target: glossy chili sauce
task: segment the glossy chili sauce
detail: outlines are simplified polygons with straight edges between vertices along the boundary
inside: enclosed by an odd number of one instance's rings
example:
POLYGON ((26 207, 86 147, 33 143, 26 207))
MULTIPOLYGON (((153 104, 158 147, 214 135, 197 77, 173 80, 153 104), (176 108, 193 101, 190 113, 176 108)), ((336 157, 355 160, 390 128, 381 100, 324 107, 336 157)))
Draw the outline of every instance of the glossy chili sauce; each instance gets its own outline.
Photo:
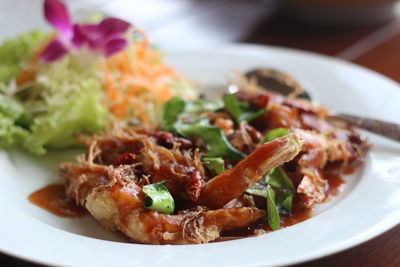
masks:
MULTIPOLYGON (((84 208, 76 205, 71 199, 67 198, 65 191, 65 186, 61 184, 52 184, 32 193, 28 198, 30 202, 58 216, 71 218, 84 216, 87 213, 84 208)), ((304 207, 300 198, 295 196, 293 203, 291 214, 285 215, 281 215, 281 227, 284 228, 301 222, 311 217, 312 209, 304 207)), ((127 223, 126 219, 130 213, 132 209, 137 208, 137 201, 131 202, 136 199, 137 190, 133 190, 136 197, 132 198, 132 192, 122 192, 119 190, 113 190, 112 195, 115 202, 121 204, 117 207, 121 215, 121 220, 122 226, 127 223)), ((271 231, 267 223, 265 217, 254 224, 247 227, 224 232, 220 233, 222 237, 239 237, 237 238, 253 235, 255 231, 260 229, 266 231, 271 231)), ((338 175, 333 175, 325 174, 324 176, 328 181, 328 188, 326 192, 327 200, 339 193, 344 182, 342 178, 338 175)), ((346 174, 352 173, 355 170, 346 170, 346 174)), ((128 191, 132 190, 130 187, 128 191)))
MULTIPOLYGON (((281 214, 281 222, 280 227, 282 228, 296 224, 301 222, 310 218, 311 216, 312 209, 304 207, 301 200, 299 198, 295 198, 293 202, 291 214, 281 214)), ((265 216, 258 221, 250 226, 230 231, 225 231, 221 233, 221 237, 238 237, 238 238, 250 236, 255 235, 257 230, 263 230, 267 232, 272 231, 267 222, 265 216)), ((265 199, 262 200, 265 202, 265 199)))
POLYGON ((143 203, 140 200, 144 198, 143 193, 139 186, 135 184, 130 184, 129 186, 125 186, 122 184, 117 184, 110 188, 111 196, 118 210, 120 223, 120 227, 124 228, 128 226, 128 221, 129 215, 131 215, 133 211, 139 208, 143 207, 143 203))
POLYGON ((75 217, 82 217, 87 213, 84 208, 77 206, 72 200, 67 198, 65 191, 65 186, 61 184, 51 184, 30 194, 28 198, 30 202, 58 216, 74 218, 75 217))
MULTIPOLYGON (((303 202, 300 196, 296 195, 293 201, 291 214, 280 214, 281 220, 280 228, 284 228, 299 223, 308 219, 312 216, 312 208, 308 208, 303 205, 303 202)), ((267 222, 265 217, 255 223, 247 227, 242 228, 229 231, 225 231, 221 233, 221 241, 228 240, 232 237, 239 238, 256 235, 257 230, 272 231, 267 222)), ((327 201, 333 196, 335 196, 340 193, 344 184, 344 180, 339 175, 325 174, 323 176, 328 182, 328 186, 326 192, 326 196, 325 201, 327 201)), ((265 202, 265 199, 261 198, 255 197, 256 203, 259 204, 260 200, 265 202)), ((343 173, 349 174, 355 171, 353 170, 347 170, 343 173)), ((258 207, 265 209, 265 203, 262 207, 258 207)))
POLYGON ((329 200, 331 197, 336 196, 340 193, 342 189, 345 182, 344 181, 339 175, 325 175, 326 180, 327 178, 328 184, 328 188, 326 192, 326 196, 325 200, 329 200))

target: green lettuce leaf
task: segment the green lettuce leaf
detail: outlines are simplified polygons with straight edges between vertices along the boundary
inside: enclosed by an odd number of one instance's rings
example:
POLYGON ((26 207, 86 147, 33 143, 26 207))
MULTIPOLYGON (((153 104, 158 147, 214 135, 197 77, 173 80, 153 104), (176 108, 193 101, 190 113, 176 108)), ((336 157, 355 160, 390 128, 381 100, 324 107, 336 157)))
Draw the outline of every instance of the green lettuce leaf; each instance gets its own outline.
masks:
POLYGON ((16 144, 25 144, 27 139, 29 138, 29 132, 25 129, 19 126, 15 125, 15 121, 1 113, 0 114, 0 147, 8 148, 16 144))
POLYGON ((104 128, 106 124, 107 114, 106 106, 102 99, 103 93, 102 81, 98 74, 98 58, 86 58, 81 55, 69 55, 58 61, 48 64, 39 63, 35 66, 36 80, 32 82, 30 86, 14 92, 9 84, 10 80, 16 76, 30 61, 34 53, 45 41, 48 35, 40 32, 31 32, 5 42, 0 48, 0 147, 8 147, 15 145, 20 145, 36 155, 44 154, 48 148, 62 148, 76 145, 75 135, 85 133, 93 133, 104 128), (12 97, 7 95, 13 93, 12 97))
POLYGON ((33 54, 38 48, 48 37, 48 35, 40 31, 33 31, 21 35, 15 38, 6 40, 0 47, 0 83, 7 83, 19 73, 22 69, 31 59, 33 54))
POLYGON ((76 92, 61 106, 52 108, 47 114, 35 119, 31 129, 32 131, 30 138, 32 143, 26 147, 32 152, 42 154, 43 152, 42 148, 46 147, 59 148, 63 148, 77 144, 74 138, 77 133, 93 133, 105 127, 105 122, 104 117, 106 113, 106 109, 101 103, 100 95, 92 88, 93 82, 88 81, 81 84, 81 91, 76 92))

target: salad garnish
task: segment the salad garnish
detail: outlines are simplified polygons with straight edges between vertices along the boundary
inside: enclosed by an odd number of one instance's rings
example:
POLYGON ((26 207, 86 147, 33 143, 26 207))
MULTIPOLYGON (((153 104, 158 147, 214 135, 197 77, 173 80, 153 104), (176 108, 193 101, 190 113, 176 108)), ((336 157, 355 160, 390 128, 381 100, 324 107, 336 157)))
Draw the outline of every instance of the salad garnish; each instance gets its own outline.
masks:
POLYGON ((112 121, 124 123, 133 120, 153 128, 159 124, 161 111, 164 104, 172 98, 178 96, 186 100, 195 98, 197 94, 191 84, 163 62, 163 54, 151 44, 145 33, 134 27, 128 22, 115 18, 105 18, 97 23, 73 23, 64 3, 59 0, 44 0, 44 14, 47 21, 55 28, 56 32, 52 33, 37 31, 26 33, 4 42, 0 47, 0 146, 4 148, 20 146, 35 154, 41 155, 54 148, 64 148, 77 145, 76 136, 80 134, 91 134, 103 129, 112 121), (13 114, 17 108, 19 114, 13 114))

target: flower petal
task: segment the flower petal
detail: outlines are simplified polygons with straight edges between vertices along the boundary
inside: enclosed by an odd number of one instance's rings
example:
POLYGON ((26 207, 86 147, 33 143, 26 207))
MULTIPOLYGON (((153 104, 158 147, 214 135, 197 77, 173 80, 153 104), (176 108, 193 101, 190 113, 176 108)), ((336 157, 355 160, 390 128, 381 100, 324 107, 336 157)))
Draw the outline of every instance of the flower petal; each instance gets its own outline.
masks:
POLYGON ((76 24, 74 27, 74 31, 73 44, 78 47, 84 44, 88 45, 89 48, 94 49, 104 46, 107 40, 103 38, 102 34, 100 33, 99 28, 97 24, 76 24))
POLYGON ((104 19, 98 24, 99 30, 104 37, 111 36, 109 35, 121 34, 125 32, 130 26, 131 25, 127 22, 123 20, 115 18, 108 18, 104 19))
POLYGON ((49 23, 55 27, 62 36, 63 39, 67 39, 71 37, 70 34, 72 34, 72 27, 69 16, 68 11, 66 7, 61 1, 57 0, 45 0, 44 5, 44 14, 46 19, 49 23))
POLYGON ((114 38, 116 39, 112 39, 109 41, 107 43, 104 47, 104 51, 103 51, 105 56, 108 57, 122 50, 127 46, 128 42, 126 39, 122 38, 114 38))
POLYGON ((101 32, 100 34, 99 28, 97 24, 77 24, 76 27, 87 39, 98 39, 100 36, 101 38, 101 32))
POLYGON ((82 31, 80 26, 79 24, 75 24, 73 30, 72 45, 76 47, 80 47, 81 46, 86 42, 87 38, 83 31, 82 31))
POLYGON ((61 41, 57 39, 55 39, 47 45, 47 46, 44 50, 40 55, 40 60, 44 61, 45 62, 52 62, 63 57, 66 53, 67 55, 68 51, 67 48, 63 45, 61 41))

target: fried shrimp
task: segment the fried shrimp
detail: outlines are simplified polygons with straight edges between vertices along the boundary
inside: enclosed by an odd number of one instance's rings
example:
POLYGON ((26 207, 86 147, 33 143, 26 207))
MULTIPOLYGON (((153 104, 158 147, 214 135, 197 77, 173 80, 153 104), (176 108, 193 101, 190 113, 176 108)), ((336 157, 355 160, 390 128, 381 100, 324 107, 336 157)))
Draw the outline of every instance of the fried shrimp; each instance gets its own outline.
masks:
POLYGON ((240 91, 236 94, 224 97, 223 101, 198 100, 190 102, 175 98, 166 104, 163 113, 163 123, 155 129, 129 123, 111 125, 106 131, 96 136, 80 136, 77 140, 88 147, 88 152, 80 157, 77 163, 62 163, 58 172, 65 178, 67 196, 83 207, 107 229, 120 231, 138 243, 155 244, 197 244, 257 235, 284 227, 286 219, 295 223, 305 218, 296 213, 310 212, 314 204, 325 201, 339 182, 330 180, 363 162, 368 145, 354 129, 329 122, 327 110, 306 100, 285 97, 275 93, 240 91))
POLYGON ((183 210, 174 215, 162 214, 157 211, 144 209, 145 196, 136 177, 128 166, 112 167, 105 167, 85 161, 79 164, 65 163, 60 166, 60 174, 67 179, 67 193, 83 206, 100 222, 109 230, 119 230, 137 242, 153 244, 182 244, 205 243, 212 241, 219 237, 221 231, 235 229, 249 225, 265 215, 265 212, 253 207, 229 208, 225 209, 211 210, 199 206, 188 210, 183 210))
POLYGON ((233 199, 241 195, 245 190, 249 188, 260 179, 267 171, 293 159, 301 150, 303 142, 298 134, 289 134, 289 135, 276 139, 268 143, 259 146, 256 150, 230 170, 226 171, 208 182, 202 190, 199 202, 202 204, 212 208, 220 208, 233 199))
POLYGON ((118 127, 114 126, 101 136, 93 138, 81 138, 80 141, 87 146, 92 146, 94 151, 98 151, 98 153, 92 155, 94 163, 117 167, 122 164, 136 164, 132 171, 139 176, 145 175, 153 177, 152 182, 169 181, 167 185, 168 189, 177 197, 181 199, 194 201, 198 199, 203 182, 204 171, 199 159, 198 151, 195 150, 192 157, 188 150, 180 150, 180 143, 172 141, 172 148, 169 149, 159 144, 159 139, 154 136, 153 132, 147 131, 140 128, 130 127, 118 127))

